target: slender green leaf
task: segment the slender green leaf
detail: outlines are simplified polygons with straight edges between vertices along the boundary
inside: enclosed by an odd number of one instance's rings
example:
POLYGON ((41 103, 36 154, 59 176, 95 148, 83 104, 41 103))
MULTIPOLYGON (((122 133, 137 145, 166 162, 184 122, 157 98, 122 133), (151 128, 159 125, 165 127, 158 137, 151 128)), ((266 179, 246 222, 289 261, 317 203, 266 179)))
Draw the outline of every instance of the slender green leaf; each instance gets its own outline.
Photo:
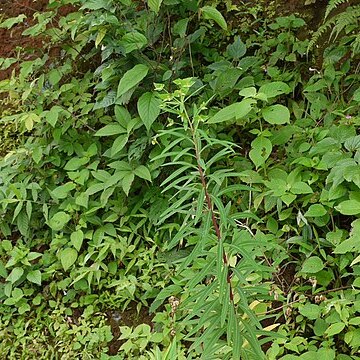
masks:
POLYGON ((8 281, 12 284, 19 280, 24 273, 24 269, 19 267, 14 267, 11 272, 7 278, 6 281, 8 281))
POLYGON ((109 124, 99 130, 95 133, 95 136, 110 136, 120 134, 126 134, 127 132, 127 130, 125 129, 120 125, 116 123, 111 123, 113 124, 109 124))
POLYGON ((253 99, 248 98, 236 103, 232 104, 222 109, 213 116, 208 121, 209 124, 212 124, 224 122, 232 120, 239 120, 243 118, 252 110, 252 105, 257 101, 253 99))

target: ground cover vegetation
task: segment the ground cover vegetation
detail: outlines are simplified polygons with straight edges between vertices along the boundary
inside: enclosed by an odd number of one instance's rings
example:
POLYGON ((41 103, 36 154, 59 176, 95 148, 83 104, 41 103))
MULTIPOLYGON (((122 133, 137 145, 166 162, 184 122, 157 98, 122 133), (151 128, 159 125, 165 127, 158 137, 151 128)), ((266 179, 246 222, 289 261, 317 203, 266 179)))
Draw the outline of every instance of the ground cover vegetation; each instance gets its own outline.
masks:
MULTIPOLYGON (((46 40, 43 52, 27 61, 19 49, 18 57, 0 58, 1 69, 12 69, 12 76, 0 82, 1 101, 0 190, 0 354, 3 359, 287 359, 359 360, 360 334, 360 157, 359 6, 354 2, 330 0, 312 33, 300 14, 278 14, 275 3, 256 2, 157 0, 140 1, 122 0, 50 0, 46 12, 37 12, 23 35, 46 40), (58 14, 63 5, 74 7, 64 17, 58 14), (48 57, 52 47, 61 49, 59 57, 48 57)), ((28 20, 23 14, 13 18, 3 18, 0 27, 11 30, 28 20)))

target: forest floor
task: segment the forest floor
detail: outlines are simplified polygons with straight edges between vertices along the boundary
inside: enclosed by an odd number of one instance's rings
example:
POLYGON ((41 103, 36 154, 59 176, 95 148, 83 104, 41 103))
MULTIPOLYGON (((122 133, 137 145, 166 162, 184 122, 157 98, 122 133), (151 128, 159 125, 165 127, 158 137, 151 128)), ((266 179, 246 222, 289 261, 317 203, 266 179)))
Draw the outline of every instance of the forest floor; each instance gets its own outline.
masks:
MULTIPOLYGON (((45 47, 46 41, 40 37, 35 38, 28 36, 23 36, 22 33, 37 22, 33 15, 37 12, 42 12, 47 10, 48 0, 0 0, 0 20, 18 16, 23 13, 26 17, 24 22, 18 24, 9 30, 5 28, 0 28, 0 58, 10 57, 17 58, 19 55, 21 48, 21 60, 30 60, 41 54, 41 53, 45 47)), ((7 78, 16 66, 16 64, 8 69, 0 71, 0 80, 7 78)), ((73 11, 73 6, 63 6, 60 10, 58 16, 63 16, 73 11)), ((50 56, 58 56, 59 52, 54 49, 50 52, 50 56)))
MULTIPOLYGON (((33 15, 37 12, 47 11, 48 0, 0 0, 0 19, 5 18, 16 17, 21 14, 25 14, 26 18, 24 22, 18 24, 9 30, 4 28, 0 28, 0 58, 11 57, 15 58, 19 57, 19 60, 31 60, 45 50, 46 40, 40 37, 35 38, 22 35, 23 31, 32 26, 37 22, 33 15)), ((268 0, 267 9, 272 9, 279 15, 287 15, 293 13, 297 13, 309 18, 308 24, 311 28, 313 24, 317 24, 323 13, 327 2, 326 0, 319 0, 312 4, 306 5, 306 1, 291 0, 287 1, 281 0, 268 0)), ((8 78, 15 67, 16 69, 16 63, 13 66, 5 70, 0 70, 0 80, 8 78)), ((61 8, 58 16, 63 16, 75 10, 72 6, 68 5, 61 8)), ((59 56, 59 49, 50 49, 50 57, 55 57, 59 56)))

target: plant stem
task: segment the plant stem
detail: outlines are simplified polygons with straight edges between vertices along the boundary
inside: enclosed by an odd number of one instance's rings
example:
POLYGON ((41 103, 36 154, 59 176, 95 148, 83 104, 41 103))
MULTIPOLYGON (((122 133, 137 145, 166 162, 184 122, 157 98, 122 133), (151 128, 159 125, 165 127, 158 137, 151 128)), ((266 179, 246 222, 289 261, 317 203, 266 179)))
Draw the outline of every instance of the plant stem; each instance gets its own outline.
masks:
MULTIPOLYGON (((222 238, 219 224, 217 219, 215 215, 214 208, 212 203, 205 176, 204 171, 201 165, 201 156, 196 135, 196 131, 185 107, 183 105, 184 112, 191 131, 191 135, 193 140, 196 160, 197 162, 198 171, 200 176, 201 184, 204 190, 208 210, 211 214, 212 222, 219 244, 222 242, 222 238)), ((227 282, 229 285, 230 293, 229 298, 230 296, 230 302, 234 305, 233 301, 234 295, 231 283, 231 274, 228 274, 227 278, 227 282)), ((223 251, 222 256, 223 261, 223 265, 229 269, 228 259, 224 249, 223 251)))

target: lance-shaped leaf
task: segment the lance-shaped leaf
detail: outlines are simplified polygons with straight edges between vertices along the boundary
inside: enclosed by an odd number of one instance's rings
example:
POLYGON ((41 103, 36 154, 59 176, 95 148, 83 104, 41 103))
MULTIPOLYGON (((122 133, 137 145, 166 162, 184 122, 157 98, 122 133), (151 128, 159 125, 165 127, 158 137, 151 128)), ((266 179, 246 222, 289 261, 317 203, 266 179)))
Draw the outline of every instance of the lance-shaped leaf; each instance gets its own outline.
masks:
POLYGON ((142 64, 137 64, 131 69, 126 72, 120 81, 118 86, 117 93, 117 97, 119 97, 123 95, 128 91, 140 83, 146 76, 148 72, 148 67, 142 64))
POLYGON ((222 29, 227 30, 227 24, 223 16, 215 7, 209 6, 205 6, 201 8, 201 12, 202 16, 206 19, 210 19, 216 22, 222 29))
POLYGON ((246 98, 240 102, 232 104, 222 109, 212 117, 209 119, 208 123, 211 124, 223 122, 233 120, 238 120, 244 117, 252 110, 252 105, 257 102, 256 101, 256 100, 248 98, 246 98))

